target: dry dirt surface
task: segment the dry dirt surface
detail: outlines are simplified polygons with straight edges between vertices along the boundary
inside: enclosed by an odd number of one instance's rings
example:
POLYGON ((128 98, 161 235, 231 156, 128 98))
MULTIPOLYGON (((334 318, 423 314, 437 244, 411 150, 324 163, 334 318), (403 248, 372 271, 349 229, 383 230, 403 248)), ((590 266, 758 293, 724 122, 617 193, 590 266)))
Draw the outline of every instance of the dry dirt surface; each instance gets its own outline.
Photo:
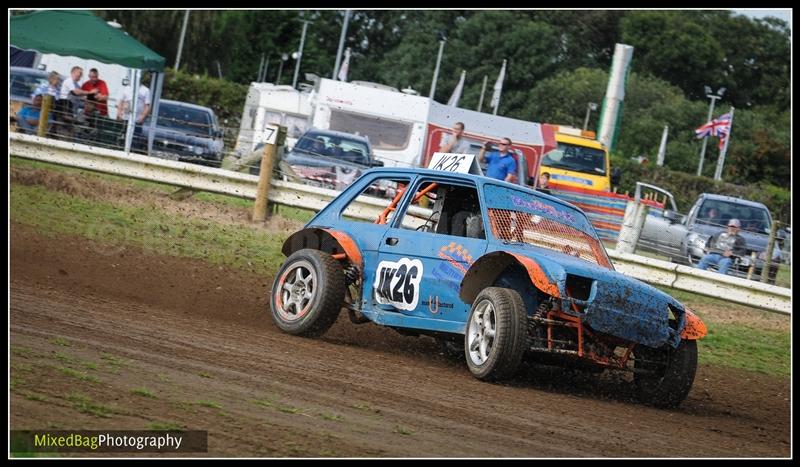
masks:
POLYGON ((99 245, 77 237, 44 238, 28 227, 12 224, 10 299, 11 374, 11 429, 145 429, 157 424, 209 431, 209 451, 194 456, 505 457, 786 457, 790 455, 789 380, 732 369, 701 366, 689 397, 677 410, 660 410, 635 402, 630 385, 621 376, 588 374, 538 366, 527 367, 524 374, 506 385, 482 383, 471 376, 464 363, 445 359, 431 339, 407 337, 371 324, 351 325, 345 314, 323 338, 313 340, 285 335, 272 324, 265 297, 272 279, 185 259, 152 255, 130 248, 109 257, 99 245))

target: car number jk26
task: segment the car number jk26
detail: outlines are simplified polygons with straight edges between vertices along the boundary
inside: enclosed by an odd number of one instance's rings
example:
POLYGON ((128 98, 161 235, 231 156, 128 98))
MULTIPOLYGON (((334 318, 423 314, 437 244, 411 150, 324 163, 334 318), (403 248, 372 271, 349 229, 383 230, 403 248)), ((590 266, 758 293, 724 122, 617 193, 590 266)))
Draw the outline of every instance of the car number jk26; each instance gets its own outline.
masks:
POLYGON ((378 264, 374 284, 374 296, 377 303, 385 305, 390 305, 402 310, 414 310, 417 306, 420 293, 420 285, 423 273, 423 263, 418 259, 411 260, 407 258, 401 258, 398 262, 382 261, 378 264))

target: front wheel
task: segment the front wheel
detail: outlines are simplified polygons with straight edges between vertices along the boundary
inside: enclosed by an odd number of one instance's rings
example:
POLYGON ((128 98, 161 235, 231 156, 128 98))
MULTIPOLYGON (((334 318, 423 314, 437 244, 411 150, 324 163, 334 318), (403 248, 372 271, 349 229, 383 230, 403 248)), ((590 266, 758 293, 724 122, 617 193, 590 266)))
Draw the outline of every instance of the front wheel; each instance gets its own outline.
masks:
POLYGON ((336 320, 344 303, 345 291, 345 280, 341 265, 327 253, 312 249, 302 249, 292 254, 284 263, 278 272, 272 287, 271 300, 272 317, 278 327, 289 334, 308 336, 319 336, 328 330, 336 320))
POLYGON ((686 398, 692 386, 695 377, 697 365, 697 344, 695 340, 689 340, 683 339, 676 349, 666 345, 658 349, 638 345, 634 351, 634 381, 641 400, 648 404, 664 408, 676 407, 686 398))
POLYGON ((474 301, 467 325, 467 334, 465 340, 465 351, 468 367, 475 377, 482 380, 498 380, 508 378, 514 375, 518 369, 528 345, 527 324, 527 316, 523 302, 518 292, 509 288, 490 287, 483 290, 474 301))

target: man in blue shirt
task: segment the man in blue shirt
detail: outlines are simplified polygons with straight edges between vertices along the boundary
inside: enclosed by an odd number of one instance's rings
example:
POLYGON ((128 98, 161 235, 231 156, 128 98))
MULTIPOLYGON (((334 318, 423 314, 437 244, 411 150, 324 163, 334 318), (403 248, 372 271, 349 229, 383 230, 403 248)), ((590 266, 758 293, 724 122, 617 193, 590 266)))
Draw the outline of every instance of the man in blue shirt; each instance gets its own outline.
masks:
POLYGON ((511 182, 516 175, 517 167, 516 161, 511 152, 511 140, 508 138, 503 138, 499 144, 499 150, 486 152, 490 145, 489 141, 479 150, 478 158, 480 162, 487 162, 486 176, 492 178, 511 182))
MULTIPOLYGON (((16 123, 20 133, 31 134, 37 134, 40 116, 40 112, 43 98, 41 93, 36 91, 32 99, 32 104, 22 107, 16 114, 16 123)), ((48 117, 49 122, 52 122, 52 113, 48 117)))

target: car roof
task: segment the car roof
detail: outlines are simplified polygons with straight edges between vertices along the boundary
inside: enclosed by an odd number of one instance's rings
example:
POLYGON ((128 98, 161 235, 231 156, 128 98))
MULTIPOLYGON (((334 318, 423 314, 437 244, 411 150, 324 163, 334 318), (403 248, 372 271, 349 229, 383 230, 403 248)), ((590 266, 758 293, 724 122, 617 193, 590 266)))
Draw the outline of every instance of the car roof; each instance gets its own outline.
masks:
POLYGON ((212 109, 208 107, 190 103, 165 99, 160 99, 160 103, 164 103, 179 106, 200 110, 207 111, 213 114, 214 113, 212 109))
POLYGON ((766 206, 762 203, 735 197, 724 195, 708 193, 701 194, 705 199, 709 199, 729 202, 748 206, 752 207, 756 207, 763 208, 768 210, 766 206))
POLYGON ((492 184, 507 188, 521 191, 560 205, 581 211, 577 206, 551 195, 532 189, 528 187, 480 175, 451 172, 446 171, 420 168, 380 167, 371 169, 365 172, 365 175, 369 173, 380 173, 430 176, 445 176, 452 179, 475 182, 479 185, 492 184))
POLYGON ((341 138, 345 138, 360 141, 369 144, 369 140, 365 137, 360 135, 356 135, 349 133, 327 129, 323 129, 311 128, 303 136, 310 134, 316 134, 334 136, 341 138))

